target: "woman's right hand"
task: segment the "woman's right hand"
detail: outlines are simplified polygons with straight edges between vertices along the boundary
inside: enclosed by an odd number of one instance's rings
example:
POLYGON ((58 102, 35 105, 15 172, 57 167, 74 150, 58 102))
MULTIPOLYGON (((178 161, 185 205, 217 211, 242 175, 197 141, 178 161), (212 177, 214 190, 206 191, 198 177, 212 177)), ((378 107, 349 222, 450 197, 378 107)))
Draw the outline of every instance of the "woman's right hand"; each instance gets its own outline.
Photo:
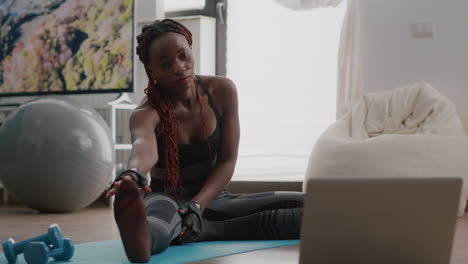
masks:
MULTIPOLYGON (((114 182, 111 187, 106 194, 106 198, 110 198, 111 196, 115 195, 119 192, 122 185, 127 184, 132 184, 130 183, 136 184, 136 183, 130 175, 126 175, 128 176, 125 176, 120 180, 114 182)), ((147 185, 146 185, 141 188, 145 193, 149 193, 152 192, 151 188, 147 185)))

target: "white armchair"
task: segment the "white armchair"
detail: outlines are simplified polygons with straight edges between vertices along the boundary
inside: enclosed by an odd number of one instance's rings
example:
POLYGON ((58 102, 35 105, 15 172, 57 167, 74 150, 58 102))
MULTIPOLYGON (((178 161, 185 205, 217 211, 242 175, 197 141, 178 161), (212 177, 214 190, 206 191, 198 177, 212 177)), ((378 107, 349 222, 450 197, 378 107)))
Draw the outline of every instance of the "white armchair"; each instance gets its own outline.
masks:
POLYGON ((329 127, 321 136, 314 147, 311 153, 305 178, 318 177, 454 177, 459 177, 463 179, 462 194, 460 198, 458 215, 463 216, 468 196, 468 140, 454 106, 450 101, 427 84, 417 84, 388 91, 364 95, 360 103, 354 106, 352 110, 329 127))

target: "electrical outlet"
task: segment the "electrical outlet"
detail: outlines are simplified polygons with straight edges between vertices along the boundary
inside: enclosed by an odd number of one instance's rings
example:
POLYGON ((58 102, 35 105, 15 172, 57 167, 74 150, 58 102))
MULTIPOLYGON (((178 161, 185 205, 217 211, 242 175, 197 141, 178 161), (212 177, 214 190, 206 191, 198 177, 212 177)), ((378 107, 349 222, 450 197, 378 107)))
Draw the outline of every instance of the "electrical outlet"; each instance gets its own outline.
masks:
POLYGON ((410 23, 410 34, 412 38, 434 38, 435 32, 435 20, 431 19, 418 19, 420 20, 415 20, 410 23))

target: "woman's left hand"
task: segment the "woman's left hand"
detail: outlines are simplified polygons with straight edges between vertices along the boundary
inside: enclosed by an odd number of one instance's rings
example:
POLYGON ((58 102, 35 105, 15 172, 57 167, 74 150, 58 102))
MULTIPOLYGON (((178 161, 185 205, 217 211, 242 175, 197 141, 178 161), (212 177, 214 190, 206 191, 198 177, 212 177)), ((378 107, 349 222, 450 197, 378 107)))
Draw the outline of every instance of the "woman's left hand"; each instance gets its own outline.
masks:
POLYGON ((201 210, 195 202, 191 201, 180 208, 178 212, 181 216, 182 220, 182 228, 181 232, 179 236, 179 242, 184 243, 189 243, 198 241, 200 239, 200 235, 202 231, 202 214, 201 210))

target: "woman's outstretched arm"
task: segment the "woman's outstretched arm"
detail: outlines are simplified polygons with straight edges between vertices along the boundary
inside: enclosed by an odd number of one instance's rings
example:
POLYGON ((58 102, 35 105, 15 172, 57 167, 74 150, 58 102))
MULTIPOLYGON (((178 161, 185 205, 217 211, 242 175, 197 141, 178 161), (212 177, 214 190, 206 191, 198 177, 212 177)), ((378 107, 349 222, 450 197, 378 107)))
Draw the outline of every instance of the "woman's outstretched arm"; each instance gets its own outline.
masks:
POLYGON ((131 153, 127 164, 127 168, 136 168, 146 174, 155 165, 158 160, 158 155, 157 142, 155 133, 155 129, 159 120, 157 113, 153 108, 144 108, 142 109, 138 109, 133 112, 130 118, 130 127, 132 147, 131 153))
MULTIPOLYGON (((145 104, 144 105, 134 110, 130 118, 129 126, 130 126, 132 149, 127 164, 127 169, 136 169, 144 174, 145 174, 155 165, 158 160, 157 142, 155 133, 154 131, 159 122, 159 117, 156 110, 145 104)), ((114 194, 115 194, 118 188, 119 184, 114 184, 114 188, 109 191, 107 195, 109 197, 114 194)), ((145 185, 144 189, 147 193, 150 191, 149 187, 145 185)))

